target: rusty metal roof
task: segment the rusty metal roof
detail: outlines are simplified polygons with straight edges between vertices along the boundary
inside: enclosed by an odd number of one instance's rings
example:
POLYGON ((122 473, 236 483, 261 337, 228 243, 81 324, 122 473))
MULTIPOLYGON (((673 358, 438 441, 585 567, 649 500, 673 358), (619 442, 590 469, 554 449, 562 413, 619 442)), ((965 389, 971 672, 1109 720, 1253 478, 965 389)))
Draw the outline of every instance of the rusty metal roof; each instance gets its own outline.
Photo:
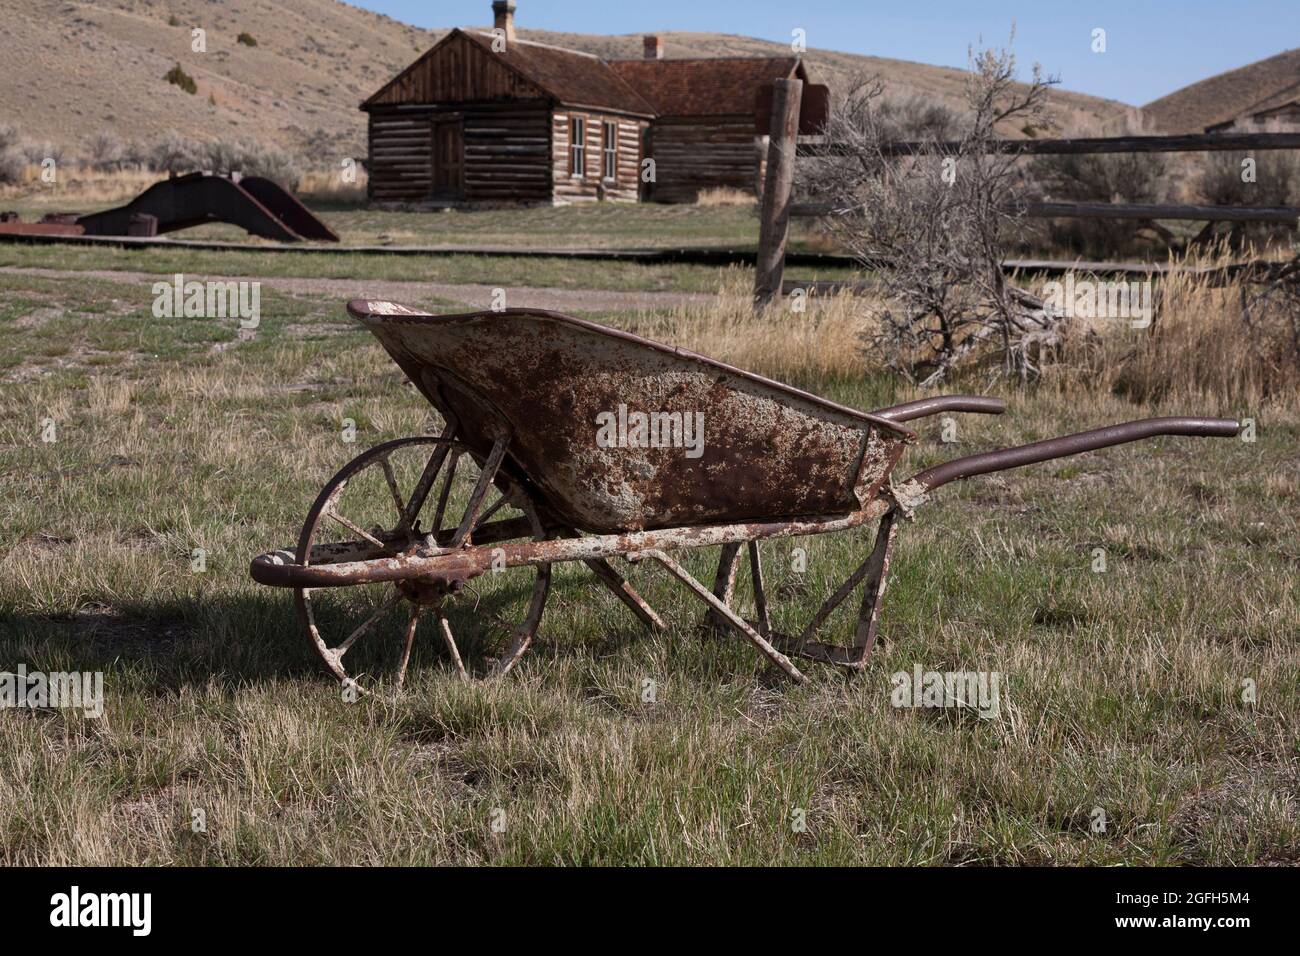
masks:
POLYGON ((659 116, 753 115, 755 108, 756 90, 778 79, 796 77, 807 80, 801 60, 795 56, 786 57, 618 60, 610 62, 608 66, 650 103, 659 116))

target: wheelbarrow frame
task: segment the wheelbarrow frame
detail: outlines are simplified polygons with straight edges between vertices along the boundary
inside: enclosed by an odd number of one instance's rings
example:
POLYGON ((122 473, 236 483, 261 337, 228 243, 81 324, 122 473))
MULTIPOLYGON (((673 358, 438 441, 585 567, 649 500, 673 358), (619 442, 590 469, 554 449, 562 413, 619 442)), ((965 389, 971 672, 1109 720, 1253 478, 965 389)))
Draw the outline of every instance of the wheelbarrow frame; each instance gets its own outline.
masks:
MULTIPOLYGON (((476 454, 481 472, 459 525, 439 530, 413 547, 400 547, 352 526, 366 540, 331 546, 318 556, 308 549, 309 531, 332 504, 327 493, 367 456, 374 458, 412 441, 433 445, 429 467, 458 436, 454 419, 442 435, 388 442, 366 451, 335 476, 312 509, 298 551, 269 552, 252 559, 252 578, 265 585, 298 589, 299 597, 315 589, 387 582, 434 582, 455 586, 498 568, 538 567, 539 571, 529 614, 493 673, 509 672, 537 633, 548 594, 551 564, 581 561, 650 629, 663 628, 662 620, 609 560, 655 561, 707 608, 707 618, 717 627, 734 631, 795 682, 805 678, 790 656, 856 669, 866 667, 876 640, 878 618, 899 521, 910 516, 938 488, 954 480, 1018 467, 1157 436, 1231 437, 1241 432, 1239 422, 1224 419, 1178 417, 1145 419, 949 461, 921 471, 902 483, 888 482, 859 508, 843 513, 774 520, 688 525, 613 533, 583 534, 554 513, 512 461, 512 432, 499 430, 487 454, 476 454), (758 542, 763 540, 810 536, 856 529, 875 521, 879 523, 870 553, 818 609, 799 636, 785 637, 772 632, 758 542), (859 587, 861 594, 852 643, 846 646, 814 640, 833 612, 859 587), (481 509, 490 488, 505 484, 529 506, 525 518, 483 522, 481 509), (693 577, 670 553, 714 546, 722 549, 712 589, 693 577), (747 622, 732 605, 742 548, 748 553, 757 620, 747 622), (525 541, 530 529, 538 539, 525 541)), ((995 398, 959 395, 923 399, 872 412, 879 420, 903 422, 948 412, 1003 413, 1006 404, 995 398)), ((440 609, 440 625, 452 659, 463 677, 467 672, 440 609)), ((316 643, 328 666, 342 677, 340 657, 316 636, 316 643)), ((416 619, 412 619, 399 682, 404 676, 416 619)))

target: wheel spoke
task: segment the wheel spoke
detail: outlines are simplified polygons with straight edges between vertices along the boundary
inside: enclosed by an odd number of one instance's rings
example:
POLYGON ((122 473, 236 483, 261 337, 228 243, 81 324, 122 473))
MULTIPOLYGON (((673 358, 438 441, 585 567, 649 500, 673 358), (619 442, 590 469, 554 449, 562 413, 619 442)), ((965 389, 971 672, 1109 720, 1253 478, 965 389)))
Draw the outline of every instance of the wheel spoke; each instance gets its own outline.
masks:
POLYGON ((402 599, 400 594, 395 593, 364 622, 359 626, 339 645, 331 650, 337 659, 341 659, 358 639, 365 634, 402 599))
POLYGON ((330 510, 325 514, 352 532, 357 534, 378 547, 382 548, 386 547, 383 542, 348 519, 334 511, 330 510))
POLYGON ((462 453, 457 448, 452 454, 438 500, 435 513, 430 530, 436 536, 442 529, 442 522, 457 468, 462 453))
POLYGON ((445 615, 440 610, 438 618, 439 628, 449 653, 462 681, 467 681, 469 677, 461 657, 448 621, 445 615))
POLYGON ((480 515, 473 530, 477 530, 482 525, 486 522, 499 510, 509 502, 509 494, 502 493, 498 499, 487 509, 480 515))
POLYGON ((396 686, 400 690, 404 683, 421 610, 418 606, 413 609, 411 618, 406 631, 405 642, 396 680, 396 686))
POLYGON ((402 500, 397 481, 389 457, 384 457, 381 461, 381 466, 396 507, 398 518, 397 530, 401 531, 406 528, 406 506, 402 500))
POLYGON ((497 439, 490 454, 484 464, 450 546, 456 548, 469 539, 472 532, 480 521, 479 515, 484 497, 492 486, 492 481, 504 457, 507 445, 506 439, 497 439))
MULTIPOLYGON (((407 503, 403 518, 408 527, 413 525, 438 475, 452 446, 449 441, 439 441, 435 446, 407 503)), ((453 425, 442 434, 441 439, 451 439, 457 430, 453 425)))

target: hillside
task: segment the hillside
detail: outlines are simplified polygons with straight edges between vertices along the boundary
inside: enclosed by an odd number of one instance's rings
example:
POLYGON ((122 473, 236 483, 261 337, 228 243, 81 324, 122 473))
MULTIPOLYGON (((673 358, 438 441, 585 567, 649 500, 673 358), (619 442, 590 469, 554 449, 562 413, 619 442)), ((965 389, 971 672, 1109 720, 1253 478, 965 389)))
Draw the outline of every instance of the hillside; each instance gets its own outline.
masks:
MULTIPOLYGON (((364 148, 365 122, 357 104, 446 32, 426 31, 332 0, 0 0, 0 61, 6 64, 5 82, 0 85, 0 123, 12 123, 29 139, 74 147, 99 130, 111 129, 123 140, 154 140, 170 129, 201 139, 256 138, 316 157, 352 155, 364 148), (197 81, 197 94, 189 94, 161 79, 177 62, 197 81), (207 53, 191 52, 191 27, 206 29, 207 53), (239 33, 250 34, 257 46, 236 43, 239 33)), ((856 73, 879 75, 893 93, 915 93, 958 104, 964 78, 960 70, 814 49, 806 57, 816 80, 841 87, 856 73)), ((789 49, 779 44, 722 34, 665 33, 665 47, 669 57, 765 54, 789 49)), ((527 30, 527 3, 520 5, 520 37, 615 57, 640 57, 640 35, 606 37, 527 30)), ((1056 90, 1056 109, 1066 128, 1105 122, 1123 114, 1122 104, 1056 90)), ((485 22, 489 15, 489 0, 483 0, 485 22)))
POLYGON ((1142 109, 1148 118, 1160 131, 1172 133, 1200 132, 1207 126, 1235 117, 1251 106, 1283 88, 1300 82, 1300 49, 1294 49, 1194 83, 1154 101, 1142 109))

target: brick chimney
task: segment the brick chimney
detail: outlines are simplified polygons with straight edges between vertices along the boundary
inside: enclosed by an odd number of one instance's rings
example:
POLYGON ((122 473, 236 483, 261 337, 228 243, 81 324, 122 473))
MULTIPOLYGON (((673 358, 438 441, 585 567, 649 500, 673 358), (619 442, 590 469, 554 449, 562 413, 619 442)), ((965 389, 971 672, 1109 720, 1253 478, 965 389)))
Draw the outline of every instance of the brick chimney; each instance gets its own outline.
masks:
POLYGON ((514 20, 514 15, 516 8, 515 0, 494 0, 492 7, 494 18, 494 28, 502 30, 508 44, 516 39, 514 20))
POLYGON ((643 39, 643 55, 644 59, 662 59, 664 54, 663 39, 661 35, 645 35, 643 39))

